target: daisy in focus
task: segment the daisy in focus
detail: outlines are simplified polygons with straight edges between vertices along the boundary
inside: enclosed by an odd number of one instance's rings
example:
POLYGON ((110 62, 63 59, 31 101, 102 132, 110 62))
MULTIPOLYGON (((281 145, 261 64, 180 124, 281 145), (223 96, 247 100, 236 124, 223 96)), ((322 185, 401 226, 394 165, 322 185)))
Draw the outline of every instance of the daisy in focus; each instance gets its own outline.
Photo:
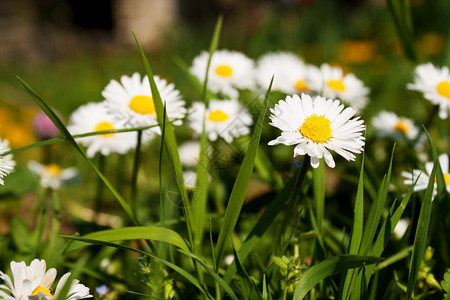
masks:
MULTIPOLYGON (((148 78, 146 75, 142 79, 139 73, 135 73, 130 77, 123 75, 119 82, 112 79, 102 92, 104 98, 107 106, 111 108, 119 117, 127 127, 136 127, 156 125, 158 124, 155 107, 148 78)), ((182 99, 179 91, 175 89, 175 85, 154 75, 155 82, 161 97, 162 102, 166 104, 166 113, 169 120, 175 125, 181 125, 186 112, 185 103, 182 99)), ((148 130, 157 134, 161 134, 160 126, 156 126, 148 130)))
POLYGON ((204 103, 198 102, 193 103, 188 119, 190 123, 190 127, 198 137, 202 132, 203 117, 205 114, 205 130, 209 140, 213 141, 217 140, 219 136, 229 143, 236 137, 248 134, 250 132, 249 127, 252 123, 252 118, 248 112, 237 100, 233 99, 234 100, 225 100, 221 101, 217 100, 211 100, 209 104, 209 108, 205 109, 204 103))
MULTIPOLYGON (((403 171, 401 174, 404 178, 405 176, 404 184, 409 185, 413 185, 417 181, 413 191, 427 190, 426 189, 428 185, 429 178, 433 168, 433 162, 426 162, 425 165, 425 171, 415 169, 410 172, 403 171)), ((444 176, 445 186, 446 184, 446 189, 450 194, 450 181, 449 162, 449 158, 447 154, 443 154, 439 156, 439 163, 444 176)), ((437 194, 437 185, 435 183, 433 193, 433 201, 437 194)))
POLYGON ((270 53, 263 56, 258 60, 255 75, 256 81, 262 90, 266 90, 270 83, 272 77, 274 74, 274 78, 272 86, 272 90, 279 91, 288 94, 296 94, 310 91, 308 76, 309 72, 314 66, 305 65, 302 60, 293 53, 285 52, 279 52, 277 53, 270 53))
POLYGON ((408 89, 422 92, 424 97, 435 105, 439 105, 439 115, 441 119, 447 119, 450 108, 450 75, 449 68, 445 66, 441 68, 436 68, 432 63, 428 63, 417 66, 415 70, 415 78, 413 83, 407 85, 408 89))
POLYGON ((40 179, 40 183, 41 187, 45 188, 49 188, 53 190, 58 190, 64 182, 66 182, 74 178, 78 175, 77 169, 73 167, 65 169, 61 169, 57 164, 52 164, 44 165, 32 160, 28 162, 28 168, 35 174, 39 175, 40 179))
POLYGON ((414 124, 412 120, 407 118, 397 116, 395 113, 383 111, 376 115, 372 121, 372 124, 377 131, 380 136, 392 136, 398 138, 406 138, 409 140, 414 140, 417 136, 419 132, 418 128, 414 124))
POLYGON ((310 89, 327 98, 339 99, 350 106, 357 110, 359 110, 365 107, 368 101, 367 96, 369 92, 368 88, 364 86, 363 82, 350 73, 344 74, 343 70, 339 67, 333 67, 327 64, 322 64, 320 69, 314 70, 313 68, 310 73, 310 89))
POLYGON ((295 95, 291 96, 287 96, 285 100, 280 100, 274 107, 270 109, 270 125, 278 128, 282 131, 281 135, 274 140, 270 141, 268 145, 276 145, 281 144, 288 145, 296 145, 294 149, 294 157, 301 155, 309 155, 311 158, 311 166, 315 168, 319 167, 320 159, 323 158, 329 167, 334 168, 335 162, 329 150, 333 151, 340 155, 350 162, 356 159, 354 153, 362 153, 365 139, 361 134, 365 129, 364 122, 358 117, 351 119, 356 112, 353 108, 344 106, 339 100, 332 100, 317 96, 313 100, 310 95, 302 94, 301 96, 295 95))
MULTIPOLYGON (((12 279, 7 275, 0 271, 0 278, 4 281, 5 285, 0 285, 0 298, 2 299, 15 300, 42 299, 49 300, 57 297, 66 283, 71 273, 64 274, 59 281, 53 295, 51 288, 55 280, 57 273, 56 269, 52 268, 46 271, 46 262, 43 260, 34 259, 28 267, 23 261, 19 263, 12 261, 10 265, 12 275, 12 279)), ((83 299, 93 297, 89 293, 89 288, 88 288, 75 279, 71 284, 65 299, 70 300, 83 299)))
MULTIPOLYGON (((255 87, 254 76, 254 62, 249 58, 240 52, 224 50, 217 50, 212 56, 208 73, 208 87, 212 92, 224 95, 233 98, 238 98, 238 89, 251 89, 255 87)), ((194 58, 190 71, 194 75, 195 75, 203 85, 205 78, 205 74, 209 57, 209 53, 204 50, 201 54, 194 58)))
POLYGON ((2 140, 0 137, 0 184, 4 186, 4 183, 3 178, 13 171, 15 165, 15 161, 13 159, 11 153, 10 155, 2 156, 5 152, 9 151, 9 144, 8 140, 2 140))
MULTIPOLYGON (((118 120, 114 115, 109 112, 107 107, 104 102, 98 103, 89 103, 80 107, 71 114, 68 130, 74 135, 92 132, 125 128, 125 125, 122 120, 118 120)), ((85 137, 77 139, 83 145, 87 147, 87 156, 91 158, 98 152, 105 156, 109 155, 111 153, 125 154, 127 151, 136 147, 137 132, 124 132, 122 133, 109 133, 85 137)))

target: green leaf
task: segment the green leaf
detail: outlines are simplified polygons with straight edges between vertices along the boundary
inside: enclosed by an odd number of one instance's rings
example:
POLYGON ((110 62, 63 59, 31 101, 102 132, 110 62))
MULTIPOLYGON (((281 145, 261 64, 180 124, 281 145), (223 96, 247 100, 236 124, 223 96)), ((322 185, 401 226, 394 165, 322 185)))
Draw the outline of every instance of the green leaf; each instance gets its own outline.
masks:
POLYGON ((318 264, 313 266, 307 270, 297 283, 294 294, 293 299, 298 300, 303 299, 312 288, 321 281, 330 276, 336 273, 355 268, 362 267, 366 265, 375 263, 381 260, 380 258, 367 256, 347 255, 338 255, 323 261, 318 264))
MULTIPOLYGON (((176 232, 168 228, 152 226, 144 226, 140 227, 127 227, 94 232, 83 236, 82 238, 108 242, 128 240, 139 240, 139 239, 160 241, 168 243, 186 251, 188 251, 188 246, 181 236, 176 232)), ((81 243, 72 243, 68 250, 69 251, 77 250, 88 245, 81 243)), ((67 238, 70 236, 64 236, 63 237, 67 238)))
POLYGON ((24 81, 19 77, 17 77, 20 82, 41 108, 47 115, 55 125, 63 134, 69 143, 75 148, 102 180, 114 196, 118 201, 127 215, 134 224, 138 226, 138 222, 135 217, 131 209, 124 199, 123 199, 110 183, 85 154, 56 114, 36 92, 24 81))
POLYGON ((441 283, 443 290, 445 291, 444 300, 449 300, 450 298, 450 270, 449 268, 445 274, 444 273, 443 279, 441 283))
POLYGON ((426 190, 424 199, 422 201, 414 242, 409 274, 408 278, 407 293, 407 298, 410 299, 416 282, 422 260, 424 255, 427 242, 428 232, 431 217, 432 199, 434 187, 434 183, 436 174, 437 165, 439 165, 439 161, 435 160, 433 169, 430 175, 428 185, 426 190))
POLYGON ((254 165, 257 151, 258 148, 268 104, 270 92, 273 80, 273 77, 265 96, 264 104, 259 115, 251 140, 234 185, 228 203, 223 223, 221 227, 216 247, 216 265, 218 266, 220 261, 222 258, 225 248, 225 243, 229 242, 229 239, 237 222, 243 203, 254 165))

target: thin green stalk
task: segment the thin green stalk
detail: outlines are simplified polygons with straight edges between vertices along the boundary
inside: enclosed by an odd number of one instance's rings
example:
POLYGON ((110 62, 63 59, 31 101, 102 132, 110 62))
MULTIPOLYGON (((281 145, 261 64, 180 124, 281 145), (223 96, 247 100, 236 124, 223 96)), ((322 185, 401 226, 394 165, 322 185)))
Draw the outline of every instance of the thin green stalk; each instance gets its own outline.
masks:
POLYGON ((159 160, 159 200, 160 218, 161 226, 165 228, 165 211, 164 206, 163 195, 162 190, 163 192, 162 183, 162 163, 163 151, 164 143, 165 131, 166 111, 166 104, 164 101, 164 114, 162 130, 161 137, 160 153, 159 160))
MULTIPOLYGON (((99 177, 98 177, 96 190, 95 201, 95 207, 94 207, 97 217, 101 209, 101 204, 103 200, 103 180, 99 177)), ((98 168, 101 173, 104 173, 105 167, 105 156, 99 153, 98 168)))
POLYGON ((131 185, 131 208, 133 212, 137 219, 137 216, 137 181, 138 173, 140 162, 140 156, 142 141, 142 130, 138 130, 140 131, 137 131, 137 140, 136 147, 134 155, 133 164, 132 178, 131 185))

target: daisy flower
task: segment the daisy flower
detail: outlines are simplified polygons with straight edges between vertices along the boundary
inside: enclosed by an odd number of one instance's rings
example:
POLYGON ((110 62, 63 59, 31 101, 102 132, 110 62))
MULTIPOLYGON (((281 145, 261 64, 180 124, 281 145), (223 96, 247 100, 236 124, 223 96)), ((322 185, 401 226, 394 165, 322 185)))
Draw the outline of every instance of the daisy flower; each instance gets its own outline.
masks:
POLYGON ((272 90, 279 91, 288 94, 293 94, 310 91, 309 84, 309 80, 307 77, 309 72, 314 66, 305 65, 302 60, 293 53, 285 52, 280 52, 276 53, 270 53, 263 56, 258 60, 255 75, 256 80, 259 86, 264 90, 269 86, 272 76, 274 75, 272 86, 272 90))
POLYGON ((410 140, 414 140, 417 136, 419 132, 418 128, 414 124, 412 120, 407 118, 397 116, 395 113, 385 111, 381 111, 372 121, 372 124, 381 136, 405 137, 410 140))
MULTIPOLYGON (((156 125, 158 124, 155 107, 148 78, 146 75, 141 79, 140 73, 134 73, 132 77, 122 76, 119 82, 112 79, 102 92, 102 94, 105 99, 106 103, 125 123, 129 127, 136 127, 156 125)), ((169 83, 165 80, 154 75, 154 79, 162 100, 166 105, 166 113, 169 120, 175 125, 181 125, 186 112, 185 103, 181 98, 180 92, 176 90, 173 83, 169 83)), ((155 126, 149 130, 157 134, 161 134, 160 126, 155 126)))
POLYGON ((329 150, 332 150, 346 159, 350 161, 355 159, 354 153, 362 153, 365 139, 361 133, 366 129, 359 117, 351 119, 356 111, 350 107, 345 108, 343 104, 338 100, 332 100, 317 96, 313 100, 307 93, 300 96, 296 95, 291 96, 287 96, 285 100, 280 100, 274 107, 270 109, 270 125, 278 128, 282 131, 281 135, 274 140, 270 141, 268 145, 276 145, 280 144, 289 145, 296 145, 294 149, 294 157, 307 154, 311 157, 311 163, 312 167, 317 168, 322 157, 330 168, 335 168, 335 163, 329 150))
MULTIPOLYGON (((217 50, 212 56, 208 73, 208 88, 215 93, 219 93, 232 98, 237 98, 238 94, 238 89, 251 89, 255 87, 254 76, 254 62, 249 58, 240 52, 224 50, 217 50)), ((204 81, 207 64, 209 57, 209 53, 204 50, 201 54, 194 58, 190 71, 194 75, 198 78, 202 84, 204 81)))
POLYGON ((364 108, 368 100, 367 96, 369 92, 368 88, 364 86, 363 82, 356 78, 356 76, 350 73, 344 74, 343 70, 339 67, 332 67, 327 64, 322 64, 320 68, 309 72, 310 84, 311 89, 325 97, 334 99, 337 98, 343 101, 350 106, 357 110, 364 108))
MULTIPOLYGON (((125 128, 125 124, 122 120, 118 120, 116 116, 110 113, 104 102, 98 103, 89 103, 80 107, 71 114, 68 130, 74 135, 92 132, 125 128)), ((87 147, 87 157, 93 157, 98 152, 105 156, 114 153, 124 154, 129 150, 136 147, 137 132, 124 132, 122 133, 110 133, 99 135, 85 137, 77 139, 83 145, 87 147)))
POLYGON ((415 76, 414 83, 407 85, 408 89, 422 92, 425 98, 434 104, 439 106, 439 115, 441 119, 446 119, 448 116, 448 112, 450 109, 450 75, 449 68, 446 66, 439 68, 430 63, 417 66, 415 70, 415 76))
POLYGON ((53 190, 58 190, 63 183, 71 179, 75 178, 78 174, 77 168, 71 167, 73 168, 62 169, 56 164, 43 165, 33 160, 28 162, 28 168, 33 172, 40 176, 40 183, 41 187, 46 188, 50 188, 53 190))
POLYGON ((246 109, 236 100, 232 99, 233 100, 211 100, 208 109, 205 110, 205 106, 204 103, 198 102, 193 103, 188 119, 190 123, 190 126, 196 135, 200 135, 202 131, 203 116, 205 115, 205 129, 210 141, 215 141, 220 135, 226 142, 231 143, 235 137, 247 134, 250 132, 249 127, 252 123, 252 118, 246 109))
MULTIPOLYGON (((0 277, 5 283, 5 285, 0 285, 0 298, 2 299, 15 300, 38 300, 42 299, 49 300, 57 297, 66 283, 71 273, 67 273, 61 277, 56 287, 55 294, 52 293, 51 288, 55 280, 57 273, 56 269, 52 268, 46 271, 46 261, 36 259, 31 262, 30 266, 26 266, 25 262, 18 263, 13 260, 10 264, 12 279, 7 275, 0 271, 0 277)), ((93 297, 89 293, 89 289, 77 280, 74 280, 71 284, 65 299, 72 300, 88 298, 93 297)))
POLYGON ((8 174, 12 172, 15 165, 15 161, 13 160, 12 155, 1 156, 6 152, 9 151, 9 144, 8 140, 2 140, 0 137, 0 185, 4 185, 3 177, 7 176, 8 174))
POLYGON ((190 167, 195 167, 199 163, 200 147, 200 143, 195 141, 190 141, 180 145, 179 149, 180 160, 183 166, 190 167))
MULTIPOLYGON (((426 189, 428 185, 429 177, 432 171, 433 167, 433 162, 426 162, 425 165, 425 171, 415 169, 410 172, 402 171, 401 175, 407 179, 404 180, 404 184, 409 185, 413 185, 417 181, 413 191, 427 190, 426 189)), ((449 162, 449 158, 447 154, 443 154, 439 156, 439 163, 444 176, 444 180, 446 185, 446 190, 450 193, 450 183, 449 162)), ((433 200, 437 194, 437 185, 435 183, 433 193, 433 200)))

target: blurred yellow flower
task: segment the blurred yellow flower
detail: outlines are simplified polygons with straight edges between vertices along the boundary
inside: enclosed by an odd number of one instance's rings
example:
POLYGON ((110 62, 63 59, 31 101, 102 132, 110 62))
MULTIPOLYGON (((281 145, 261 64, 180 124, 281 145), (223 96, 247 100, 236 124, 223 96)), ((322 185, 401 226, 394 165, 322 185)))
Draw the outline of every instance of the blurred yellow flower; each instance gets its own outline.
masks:
POLYGON ((376 45, 373 41, 365 40, 361 41, 353 40, 342 41, 338 46, 338 57, 339 61, 350 64, 356 64, 365 63, 370 61, 374 59, 376 52, 376 45))

